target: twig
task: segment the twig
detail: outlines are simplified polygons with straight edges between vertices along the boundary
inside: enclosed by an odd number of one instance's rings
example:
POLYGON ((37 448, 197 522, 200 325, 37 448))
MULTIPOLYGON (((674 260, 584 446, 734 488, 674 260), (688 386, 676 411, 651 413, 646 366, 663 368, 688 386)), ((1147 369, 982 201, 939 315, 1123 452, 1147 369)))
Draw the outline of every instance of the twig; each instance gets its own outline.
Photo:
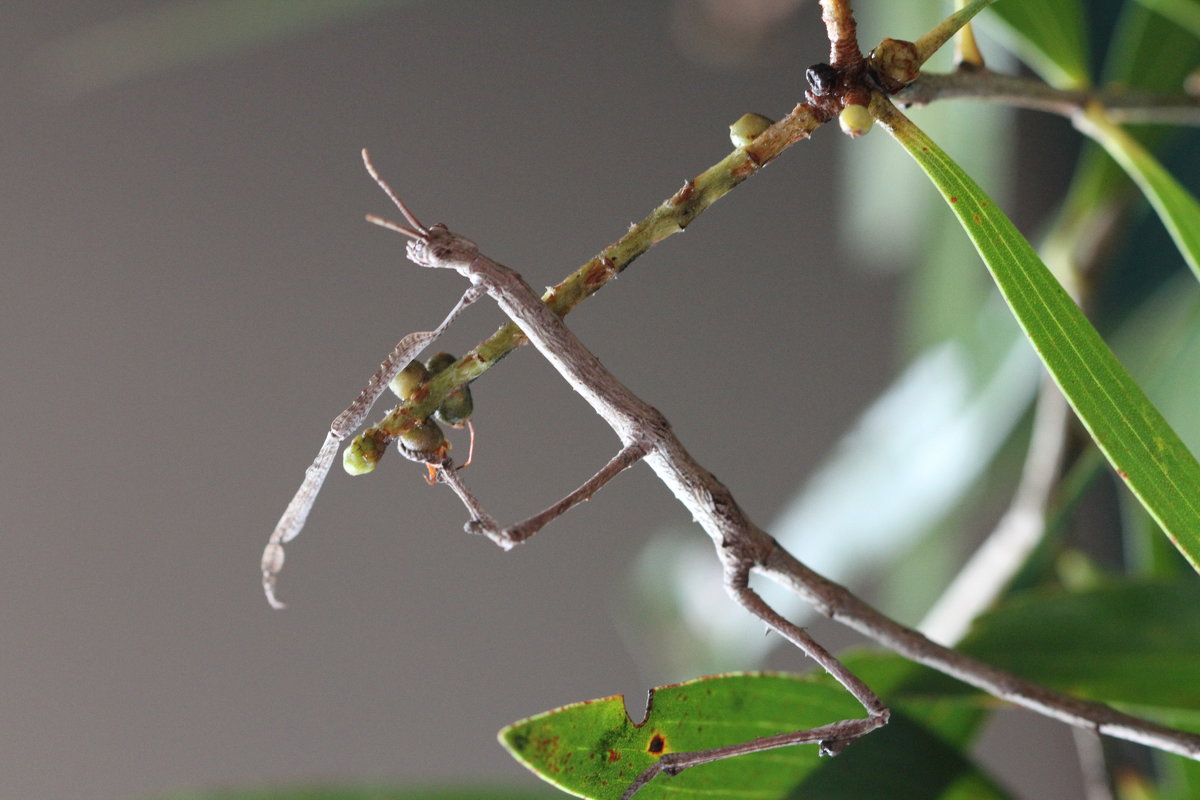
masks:
POLYGON ((1047 510, 1056 487, 1073 417, 1061 392, 1048 377, 1043 381, 1038 400, 1033 429, 1020 483, 1008 508, 993 530, 959 572, 921 623, 920 628, 932 640, 948 645, 956 644, 966 633, 971 622, 980 614, 992 606, 1040 542, 1046 526, 1047 510))
POLYGON ((820 0, 823 21, 825 25, 830 46, 830 65, 846 73, 855 74, 859 72, 862 66, 863 57, 857 40, 856 23, 849 0, 820 0))
MULTIPOLYGON (((802 103, 743 147, 739 147, 719 162, 685 183, 673 196, 662 203, 618 240, 603 250, 565 279, 542 295, 543 302, 559 317, 564 317, 581 302, 594 294, 655 244, 683 230, 713 203, 774 159, 790 146, 809 137, 814 130, 832 116, 809 103, 802 103)), ((404 401, 365 434, 376 436, 383 442, 396 438, 417 421, 428 417, 453 390, 475 380, 516 348, 526 343, 526 339, 517 325, 510 322, 429 381, 422 396, 404 401)))
POLYGON ((1070 118, 1079 117, 1090 103, 1098 103, 1104 107, 1109 119, 1118 123, 1200 125, 1200 98, 1183 94, 1168 95, 1115 88, 1088 90, 1057 89, 1037 79, 1004 75, 985 69, 964 69, 950 73, 925 73, 893 96, 895 102, 907 105, 925 105, 939 100, 958 99, 974 99, 1053 113, 1070 118))
POLYGON ((757 569, 806 598, 822 614, 840 622, 910 660, 922 664, 982 690, 995 697, 1077 727, 1152 747, 1200 761, 1200 735, 1179 731, 1117 711, 1104 704, 1080 699, 1044 687, 933 642, 918 632, 892 620, 860 599, 847 589, 815 573, 781 547, 776 547, 767 563, 757 569))
MULTIPOLYGON (((1122 713, 1100 703, 1086 701, 1042 687, 937 644, 882 614, 847 590, 807 568, 747 518, 726 487, 693 459, 673 433, 666 419, 617 380, 547 306, 518 273, 482 254, 474 243, 438 224, 415 236, 415 231, 390 225, 414 239, 407 246, 409 259, 420 265, 454 270, 488 293, 570 385, 613 429, 625 449, 645 450, 644 460, 712 538, 724 568, 726 590, 741 604, 804 651, 853 694, 868 712, 865 719, 843 721, 832 727, 794 733, 678 757, 646 772, 646 780, 661 772, 669 774, 717 759, 812 740, 827 741, 833 730, 837 736, 823 747, 831 754, 886 722, 888 712, 872 691, 799 628, 783 619, 747 586, 751 570, 764 573, 803 596, 822 613, 870 637, 911 660, 931 667, 1000 698, 1078 727, 1133 741, 1200 760, 1200 736, 1177 731, 1122 713)), ((621 469, 607 469, 607 477, 588 486, 588 495, 621 469)), ((472 497, 467 504, 475 521, 484 515, 472 497)), ((645 782, 630 787, 627 797, 645 782)))

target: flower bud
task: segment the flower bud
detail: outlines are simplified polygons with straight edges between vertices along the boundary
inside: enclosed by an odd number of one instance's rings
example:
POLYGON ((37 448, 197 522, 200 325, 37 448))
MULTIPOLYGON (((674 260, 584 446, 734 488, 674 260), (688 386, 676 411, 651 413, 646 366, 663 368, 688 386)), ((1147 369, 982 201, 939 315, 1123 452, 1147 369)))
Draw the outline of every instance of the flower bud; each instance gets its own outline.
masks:
POLYGON ((382 455, 382 450, 377 441, 373 437, 361 434, 353 439, 351 443, 343 452, 343 468, 348 474, 356 476, 371 472, 377 465, 382 455))
POLYGON ((745 147, 774 123, 770 118, 754 113, 746 113, 730 126, 730 138, 735 147, 745 147))
POLYGON ((418 424, 399 435, 398 442, 400 447, 404 449, 406 455, 417 458, 417 460, 425 460, 421 457, 434 456, 446 446, 446 441, 443 433, 438 425, 430 419, 418 424))
POLYGON ((391 380, 389 387, 394 394, 403 401, 409 398, 415 389, 429 377, 426 367, 417 361, 412 361, 391 380))
POLYGON ((868 132, 873 125, 874 120, 866 106, 858 104, 849 104, 844 107, 839 116, 839 121, 842 131, 851 138, 856 138, 868 132))
POLYGON ((890 92, 894 92, 914 81, 919 77, 922 60, 916 44, 909 41, 886 38, 868 55, 869 62, 886 89, 890 92))
MULTIPOLYGON (((473 400, 469 386, 463 385, 448 394, 435 413, 436 418, 455 428, 462 427, 473 411, 473 400)), ((436 375, 446 369, 457 361, 456 357, 448 353, 441 352, 427 360, 426 367, 430 376, 436 375)))

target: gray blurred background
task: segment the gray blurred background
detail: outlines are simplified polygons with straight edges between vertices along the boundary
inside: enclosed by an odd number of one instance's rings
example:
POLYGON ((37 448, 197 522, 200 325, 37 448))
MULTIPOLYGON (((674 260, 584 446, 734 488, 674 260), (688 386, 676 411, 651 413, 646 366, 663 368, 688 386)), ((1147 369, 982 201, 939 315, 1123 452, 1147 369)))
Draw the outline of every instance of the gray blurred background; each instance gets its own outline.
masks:
MULTIPOLYGON (((687 515, 642 465, 512 554, 460 532, 466 514, 447 490, 425 486, 420 468, 390 455, 375 474, 352 480, 336 467, 281 577, 287 612, 271 612, 259 589, 259 553, 333 418, 403 333, 433 326, 463 290, 460 279, 409 265, 400 238, 365 224, 364 212, 393 213, 358 162, 361 146, 426 222, 445 221, 541 287, 558 281, 729 149, 726 127, 747 110, 781 117, 803 96, 803 68, 826 57, 816 2, 361 2, 314 25, 321 3, 242 3, 250 39, 258 22, 283 30, 213 52, 191 42, 209 34, 195 3, 6 2, 0 14, 0 172, 4 420, 0 488, 0 798, 135 798, 188 789, 343 781, 404 784, 446 781, 538 786, 493 740, 502 724, 566 702, 625 692, 637 708, 648 686, 685 679, 639 630, 628 574, 651 533, 689 526, 687 515)), ((786 154, 571 315, 568 323, 620 378, 666 414, 695 456, 725 481, 755 520, 768 524, 903 360, 895 341, 898 283, 893 273, 840 247, 838 166, 852 146, 832 127, 786 154)), ((570 490, 616 452, 617 440, 531 349, 522 349, 475 384, 477 457, 465 477, 501 521, 525 518, 570 490)), ((1075 767, 1059 748, 1069 737, 1049 722, 1022 729, 1018 752, 986 756, 1016 788, 1072 798, 1075 767)), ((504 321, 488 302, 479 302, 440 344, 460 354, 504 321)), ((786 651, 772 665, 801 669, 802 658, 786 651)))

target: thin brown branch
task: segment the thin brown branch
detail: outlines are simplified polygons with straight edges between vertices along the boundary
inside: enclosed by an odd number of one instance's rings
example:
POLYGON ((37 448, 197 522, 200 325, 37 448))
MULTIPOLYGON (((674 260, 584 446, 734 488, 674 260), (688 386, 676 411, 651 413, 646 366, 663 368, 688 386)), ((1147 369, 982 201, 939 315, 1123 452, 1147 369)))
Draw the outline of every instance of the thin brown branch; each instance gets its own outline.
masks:
POLYGON ((857 37, 856 26, 850 0, 820 0, 823 21, 825 25, 830 46, 830 65, 848 73, 857 74, 861 69, 863 58, 857 37))
POLYGON ((1200 735, 1179 731, 1117 711, 1104 704, 1080 699, 1049 689, 933 642, 917 631, 902 625, 873 608, 844 587, 820 576, 779 546, 761 571, 809 600, 819 612, 865 635, 898 654, 976 687, 995 697, 1076 727, 1200 760, 1200 735))
MULTIPOLYGON (((736 149, 720 161, 684 183, 683 187, 612 243, 543 295, 542 299, 559 317, 564 317, 579 304, 597 292, 652 246, 683 230, 711 205, 794 144, 807 138, 833 115, 807 103, 799 103, 785 116, 742 147, 736 149)), ((414 423, 431 415, 452 391, 477 379, 500 360, 527 341, 516 324, 509 322, 449 367, 430 380, 423 395, 400 403, 371 431, 380 433, 384 440, 394 439, 414 423)))
POLYGON ((1088 90, 1057 89, 1037 79, 1004 75, 984 69, 964 69, 951 73, 925 73, 893 96, 894 101, 906 105, 925 105, 939 100, 968 99, 997 103, 1052 113, 1071 118, 1079 117, 1090 104, 1097 103, 1104 107, 1109 119, 1121 123, 1200 125, 1200 98, 1183 94, 1168 95, 1115 88, 1088 90))

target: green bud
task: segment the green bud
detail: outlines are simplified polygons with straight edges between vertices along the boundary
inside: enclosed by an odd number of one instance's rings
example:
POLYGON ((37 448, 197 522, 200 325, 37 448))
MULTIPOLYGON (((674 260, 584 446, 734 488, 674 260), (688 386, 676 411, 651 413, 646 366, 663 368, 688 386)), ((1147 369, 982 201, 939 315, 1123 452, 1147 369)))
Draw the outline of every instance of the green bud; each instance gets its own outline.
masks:
POLYGON ((473 412, 473 400, 470 390, 467 386, 463 386, 449 394, 436 411, 435 416, 440 420, 453 427, 461 427, 467 420, 473 412))
MULTIPOLYGON (((451 392, 435 412, 436 418, 453 427, 461 427, 470 416, 473 411, 473 400, 469 387, 464 385, 451 392)), ((441 352, 427 360, 426 366, 431 376, 440 373, 456 362, 457 358, 449 353, 441 352)))
POLYGON ((368 473, 374 470, 382 455, 382 450, 376 440, 372 437, 361 434, 353 439, 351 443, 343 452, 343 468, 348 474, 356 476, 368 473))
POLYGON ((730 138, 735 147, 745 147, 774 123, 771 119, 756 113, 746 113, 730 126, 730 138))
POLYGON ((411 396, 414 390, 429 377, 426 367, 419 362, 414 360, 410 363, 393 378, 389 384, 391 390, 399 399, 404 400, 411 396))
POLYGON ((435 454, 447 444, 443 432, 437 424, 431 420, 426 420, 401 434, 398 441, 400 445, 409 455, 418 456, 431 456, 435 454))
POLYGON ((455 363, 458 359, 450 353, 440 352, 430 357, 426 362, 425 366, 430 376, 436 375, 455 363))
POLYGON ((916 44, 909 41, 886 38, 868 55, 869 62, 884 86, 890 92, 895 92, 918 78, 923 60, 916 44))
POLYGON ((874 120, 866 106, 855 104, 849 104, 844 107, 839 116, 839 122, 843 132, 855 139, 868 132, 873 125, 874 120))

